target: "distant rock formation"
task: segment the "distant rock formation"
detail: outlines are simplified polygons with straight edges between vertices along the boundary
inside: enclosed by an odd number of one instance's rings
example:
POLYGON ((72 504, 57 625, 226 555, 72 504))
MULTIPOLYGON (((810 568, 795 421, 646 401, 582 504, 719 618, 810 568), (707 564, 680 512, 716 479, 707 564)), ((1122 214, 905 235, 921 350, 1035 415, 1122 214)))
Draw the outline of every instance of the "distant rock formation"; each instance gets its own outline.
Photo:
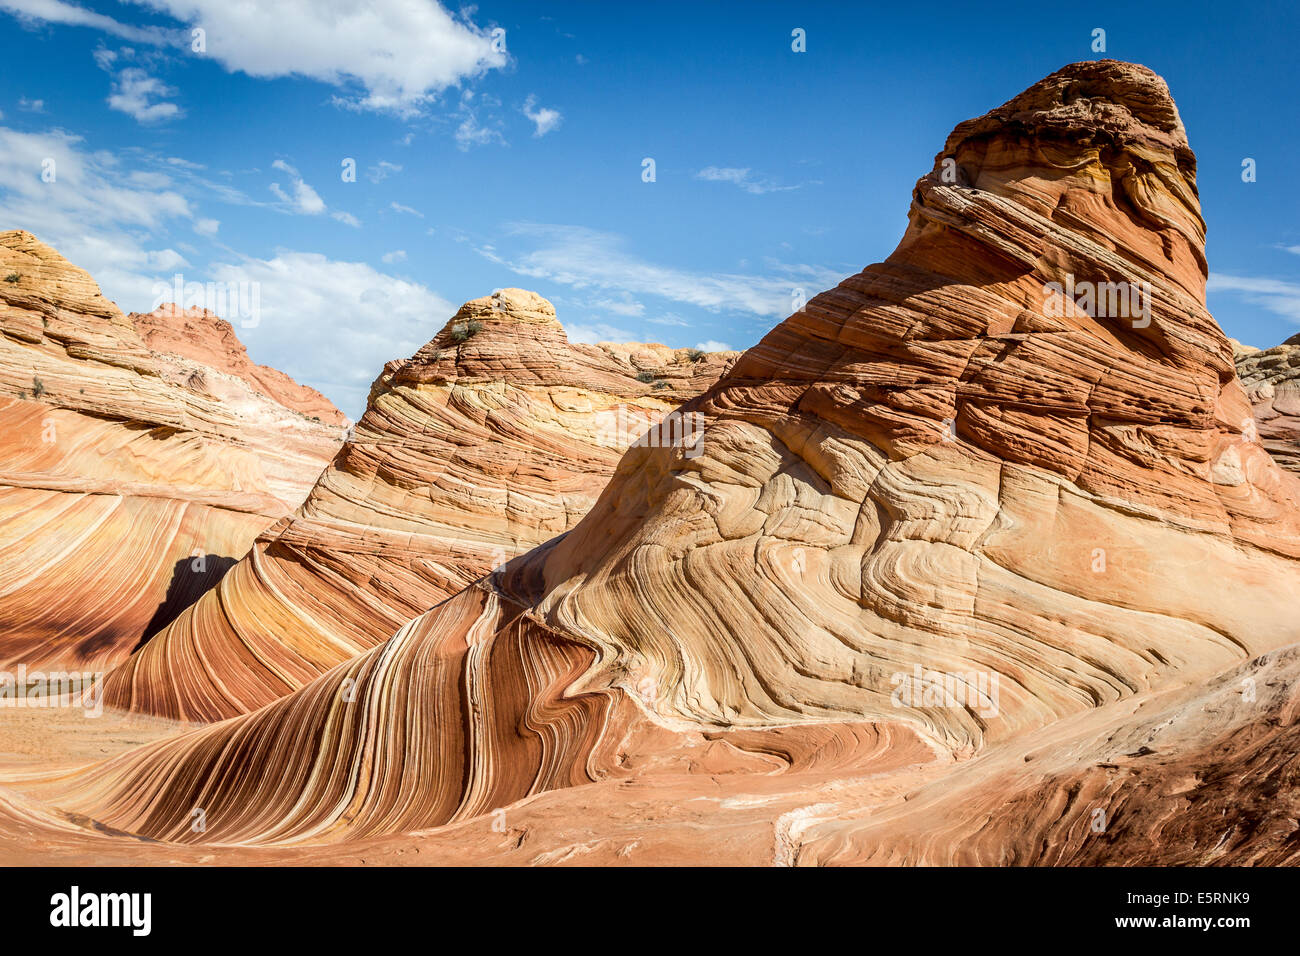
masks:
POLYGON ((1251 402, 1260 440, 1276 461, 1291 472, 1300 472, 1300 334, 1287 339, 1283 344, 1264 350, 1248 347, 1239 347, 1236 360, 1237 372, 1251 402))
POLYGON ((125 658, 153 626, 209 588, 232 561, 245 553, 258 533, 297 505, 341 441, 341 429, 314 422, 239 379, 190 358, 153 352, 90 277, 27 232, 0 232, 0 440, 0 666, 105 668, 125 658))
POLYGON ((300 384, 279 370, 252 362, 230 323, 211 312, 200 308, 181 309, 173 303, 168 303, 149 313, 131 313, 128 318, 149 349, 155 352, 169 353, 237 378, 261 395, 272 399, 284 407, 327 425, 345 427, 349 421, 324 395, 312 388, 300 384))
POLYGON ((463 305, 433 340, 408 360, 389 362, 371 389, 368 408, 349 439, 293 518, 268 531, 216 589, 154 638, 106 681, 108 704, 178 719, 215 720, 258 708, 391 636, 399 627, 513 557, 571 528, 590 509, 625 449, 673 410, 675 396, 708 387, 734 355, 631 345, 626 351, 569 343, 550 302, 526 290, 506 289, 463 305))

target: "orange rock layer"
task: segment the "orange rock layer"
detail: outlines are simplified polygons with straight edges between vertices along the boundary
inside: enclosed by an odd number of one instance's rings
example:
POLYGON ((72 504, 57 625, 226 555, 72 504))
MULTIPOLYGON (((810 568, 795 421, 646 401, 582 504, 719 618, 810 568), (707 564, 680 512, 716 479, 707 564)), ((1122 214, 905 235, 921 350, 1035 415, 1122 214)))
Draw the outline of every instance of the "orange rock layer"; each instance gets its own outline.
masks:
MULTIPOLYGON (((1164 81, 1143 67, 1105 61, 1069 65, 985 116, 959 125, 915 189, 908 230, 892 256, 809 301, 683 409, 702 416, 702 429, 686 440, 631 447, 586 517, 307 685, 256 712, 142 747, 88 768, 14 775, 0 817, 62 838, 77 820, 167 842, 167 854, 205 843, 256 859, 310 848, 312 860, 339 860, 347 843, 389 853, 421 846, 453 861, 628 862, 1295 862, 1293 801, 1270 805, 1264 774, 1293 778, 1295 648, 1292 606, 1300 563, 1300 484, 1259 445, 1229 343, 1204 307, 1206 265, 1193 155, 1164 81)), ((422 389, 445 379, 437 342, 405 379, 422 389)), ((328 637, 294 631, 297 647, 328 637)))
POLYGON ((0 666, 105 668, 125 658, 140 641, 214 583, 267 525, 291 512, 339 445, 340 431, 309 420, 231 377, 187 358, 153 352, 87 274, 24 231, 0 234, 0 390, 0 666))
POLYGON ((298 383, 280 370, 252 362, 230 323, 211 312, 200 308, 182 309, 170 302, 149 313, 130 313, 129 319, 147 347, 155 352, 170 353, 230 376, 234 376, 261 395, 271 398, 286 408, 328 425, 342 427, 348 424, 346 417, 326 397, 316 390, 298 383))
POLYGON ((108 704, 177 719, 214 720, 253 710, 311 681, 324 671, 389 638, 396 629, 512 557, 569 529, 589 510, 626 448, 673 408, 663 396, 711 383, 730 356, 675 353, 620 359, 601 347, 569 344, 549 302, 524 290, 508 289, 464 305, 434 340, 409 360, 390 362, 373 386, 367 410, 350 438, 293 518, 268 531, 217 587, 108 677, 108 704))

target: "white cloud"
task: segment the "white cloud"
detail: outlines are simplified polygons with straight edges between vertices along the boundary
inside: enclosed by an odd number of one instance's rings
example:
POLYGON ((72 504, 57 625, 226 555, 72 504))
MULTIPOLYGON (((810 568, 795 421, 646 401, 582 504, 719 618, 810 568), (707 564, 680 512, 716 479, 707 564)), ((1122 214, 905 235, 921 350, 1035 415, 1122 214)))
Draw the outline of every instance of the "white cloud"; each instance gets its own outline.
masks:
POLYGON ((550 108, 537 108, 535 95, 529 95, 522 109, 524 115, 535 124, 534 137, 540 137, 559 126, 562 120, 562 114, 557 110, 550 108))
POLYGON ((60 0, 0 0, 0 10, 11 13, 25 23, 45 22, 66 25, 90 27, 130 41, 158 45, 181 42, 178 31, 169 31, 154 27, 135 27, 123 24, 109 17, 60 0))
POLYGON ((136 28, 61 0, 0 0, 0 7, 26 20, 87 26, 136 42, 190 49, 190 27, 205 29, 206 55, 230 71, 266 78, 294 75, 315 79, 346 90, 336 101, 349 108, 413 115, 442 90, 509 63, 507 53, 495 48, 490 31, 469 22, 470 9, 455 17, 433 0, 371 0, 363 5, 350 0, 279 0, 275 3, 236 3, 229 0, 136 0, 141 4, 178 20, 185 28, 136 28))
POLYGON ((261 319, 255 328, 239 328, 239 334, 257 360, 273 366, 324 392, 353 419, 361 416, 370 384, 388 360, 407 357, 432 338, 455 312, 455 306, 423 285, 383 274, 365 263, 332 260, 321 254, 282 250, 269 260, 252 258, 211 266, 208 279, 229 283, 258 282, 261 319))
POLYGON ((367 174, 367 178, 373 183, 378 183, 401 171, 403 166, 382 159, 377 165, 369 167, 367 174))
POLYGON ((272 167, 285 173, 289 178, 294 192, 292 198, 276 183, 271 183, 270 188, 273 193, 296 212, 307 215, 317 215, 322 213, 328 208, 317 192, 303 180, 297 169, 278 159, 272 162, 272 167))
POLYGON ((400 261, 404 261, 408 258, 406 251, 401 249, 391 251, 382 255, 382 259, 385 263, 392 264, 400 261))
POLYGON ((465 114, 455 133, 455 140, 459 149, 467 151, 474 146, 480 146, 495 142, 505 145, 506 141, 499 129, 494 126, 480 125, 476 114, 471 111, 465 114))
POLYGON ((394 201, 390 203, 390 208, 399 213, 414 215, 419 218, 424 218, 424 214, 411 207, 410 207, 394 201))
POLYGON ((183 110, 176 104, 165 100, 165 96, 174 96, 176 91, 138 67, 128 67, 118 73, 107 101, 110 108, 126 113, 142 124, 158 123, 181 116, 183 110))
POLYGON ((44 112, 44 101, 41 99, 30 100, 23 96, 19 101, 19 109, 27 112, 40 113, 44 112))
POLYGON ((731 347, 727 343, 714 340, 708 340, 697 343, 696 348, 706 352, 731 351, 731 347))
POLYGON ((1241 277, 1211 272, 1208 278, 1206 290, 1207 294, 1218 293, 1233 293, 1241 295, 1246 302, 1260 307, 1293 322, 1300 323, 1300 283, 1266 278, 1241 277))
POLYGON ((507 235, 533 247, 511 258, 490 245, 476 247, 479 254, 522 275, 550 280, 576 288, 603 290, 626 296, 655 296, 713 311, 745 312, 767 318, 783 318, 791 313, 796 288, 809 295, 835 285, 845 274, 821 267, 768 262, 767 275, 695 272, 651 263, 623 251, 623 237, 579 226, 526 223, 508 224, 507 235))
POLYGON ((165 176, 131 174, 117 155, 104 151, 88 151, 79 137, 60 131, 25 133, 0 126, 0 219, 7 227, 27 229, 77 265, 89 271, 107 295, 128 311, 147 309, 152 298, 150 272, 186 266, 184 258, 159 237, 173 220, 193 220, 191 204, 165 176), (42 182, 41 173, 46 160, 53 160, 54 182, 42 182))
POLYGON ((202 218, 195 221, 194 231, 205 236, 215 236, 219 229, 220 224, 218 220, 209 218, 202 218))
POLYGON ((332 218, 354 228, 360 228, 361 222, 353 215, 344 211, 336 211, 330 213, 332 218))
POLYGON ((795 190, 801 187, 797 185, 781 185, 766 179, 755 179, 750 168, 738 168, 709 166, 697 172, 695 178, 706 181, 730 183, 752 194, 762 194, 770 192, 795 190))
POLYGON ((588 304, 590 309, 603 311, 627 317, 638 317, 644 314, 645 308, 643 304, 626 296, 615 298, 603 298, 594 300, 588 304))
POLYGON ((630 331, 604 323, 565 323, 565 329, 569 342, 592 344, 600 342, 633 342, 636 338, 630 331))

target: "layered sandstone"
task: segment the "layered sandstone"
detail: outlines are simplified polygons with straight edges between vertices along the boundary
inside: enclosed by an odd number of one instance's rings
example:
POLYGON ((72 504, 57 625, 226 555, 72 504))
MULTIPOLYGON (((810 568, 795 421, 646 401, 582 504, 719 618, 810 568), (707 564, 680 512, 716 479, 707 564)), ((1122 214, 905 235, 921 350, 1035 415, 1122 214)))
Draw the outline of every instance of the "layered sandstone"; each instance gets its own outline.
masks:
MULTIPOLYGON (((456 860, 687 862, 1123 862, 1126 848, 1147 862, 1294 861, 1292 807, 1232 796, 1269 773, 1293 776, 1295 653, 1292 609, 1300 563, 1300 484, 1259 445, 1228 341, 1204 307, 1206 265, 1193 155, 1164 81, 1143 67, 1103 60, 1067 66, 986 116, 959 125, 915 190, 907 232, 893 255, 817 297, 771 332, 683 411, 701 416, 702 430, 631 447, 585 519, 401 627, 394 636, 259 711, 130 751, 90 768, 20 776, 0 814, 55 830, 55 813, 166 842, 178 854, 186 843, 340 856, 320 844, 411 847, 410 832, 445 826, 421 845, 456 860), (1182 830, 1183 795, 1206 781, 1211 797, 1182 830), (1108 841, 1085 835, 1101 807, 1108 841), (1239 678, 1268 688, 1232 701, 1239 678), (1231 832, 1203 840, 1232 811, 1231 832)), ((427 389, 444 381, 445 346, 435 342, 402 380, 427 389)), ((334 631, 292 631, 266 623, 305 646, 334 631)))
POLYGON ((214 720, 255 709, 307 683, 320 673, 390 637, 399 627, 514 556, 568 530, 590 509, 625 449, 673 409, 672 395, 709 386, 731 356, 643 346, 632 356, 614 356, 603 347, 570 344, 549 302, 529 291, 509 289, 464 304, 433 340, 408 360, 390 362, 372 387, 367 412, 293 518, 271 529, 217 587, 108 678, 108 704, 179 719, 214 720))
POLYGON ((327 425, 345 427, 348 423, 346 417, 321 392, 296 382, 278 369, 253 363, 230 323, 210 311, 196 307, 182 309, 174 303, 166 303, 150 313, 132 313, 127 317, 148 348, 155 352, 170 354, 238 379, 260 396, 271 398, 280 405, 327 425))
POLYGON ((1293 472, 1300 471, 1300 335, 1288 339, 1281 345, 1265 350, 1238 346, 1236 363, 1237 372, 1250 400, 1259 437, 1264 446, 1283 467, 1293 472))
POLYGON ((259 532, 296 506, 339 444, 340 432, 308 419, 221 371, 187 358, 153 352, 89 276, 28 233, 0 232, 0 457, 0 664, 102 668, 125 658, 137 643, 209 587, 250 545, 259 532))

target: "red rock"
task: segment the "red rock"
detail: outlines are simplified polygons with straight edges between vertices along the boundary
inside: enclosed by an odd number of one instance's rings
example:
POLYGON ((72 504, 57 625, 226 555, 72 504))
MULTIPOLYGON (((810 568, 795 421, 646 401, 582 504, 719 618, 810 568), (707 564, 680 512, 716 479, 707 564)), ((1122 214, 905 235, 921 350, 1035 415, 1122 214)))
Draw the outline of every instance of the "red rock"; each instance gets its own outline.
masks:
POLYGON ((193 359, 153 352, 89 277, 27 232, 0 232, 0 272, 18 279, 0 283, 0 568, 0 666, 102 668, 123 660, 140 641, 212 585, 264 528, 293 509, 339 444, 341 431, 309 420, 242 382, 193 359))
POLYGON ((347 426, 348 420, 324 395, 312 388, 299 384, 279 370, 252 362, 230 323, 211 312, 198 308, 183 310, 169 302, 150 313, 131 313, 128 317, 147 347, 156 352, 170 353, 238 378, 258 392, 285 407, 328 425, 347 426))
POLYGON ((389 362, 371 389, 368 408, 352 435, 292 519, 271 529, 217 587, 108 677, 106 699, 112 705, 176 719, 215 720, 256 709, 309 682, 323 672, 389 638, 398 628, 514 556, 568 530, 590 509, 627 446, 673 408, 672 395, 708 387, 732 355, 700 355, 649 346, 636 364, 599 347, 570 344, 549 302, 525 290, 507 289, 465 304, 430 343, 409 360, 389 362), (649 383, 635 376, 653 368, 649 383))
MULTIPOLYGON (((335 861, 418 847, 442 862, 821 863, 1295 862, 1294 800, 1269 802, 1265 773, 1294 777, 1292 607, 1300 561, 1300 485, 1254 440, 1250 405, 1233 369, 1233 349, 1204 306, 1204 237, 1191 150, 1164 81, 1143 67, 1106 61, 1069 65, 984 117, 959 125, 914 193, 909 226, 897 251, 791 315, 684 409, 705 417, 695 440, 631 448, 581 522, 406 624, 392 637, 261 710, 41 780, 21 778, 0 819, 66 840, 48 818, 57 812, 172 844, 156 854, 184 858, 188 844, 217 845, 239 859, 335 861), (1076 292, 1102 283, 1141 287, 1138 315, 1062 305, 1050 284, 1076 292), (1088 837, 1096 808, 1111 809, 1114 839, 1088 837), (1254 708, 1233 682, 1256 677, 1266 686, 1254 708), (1182 823, 1189 792, 1205 781, 1209 798, 1182 823), (188 826, 196 805, 207 813, 204 833, 188 826)), ((417 388, 435 387, 455 365, 435 348, 400 376, 417 388)), ((467 365, 502 368, 521 347, 485 344, 467 365)), ((558 359, 539 363, 538 380, 560 374, 558 359)))

